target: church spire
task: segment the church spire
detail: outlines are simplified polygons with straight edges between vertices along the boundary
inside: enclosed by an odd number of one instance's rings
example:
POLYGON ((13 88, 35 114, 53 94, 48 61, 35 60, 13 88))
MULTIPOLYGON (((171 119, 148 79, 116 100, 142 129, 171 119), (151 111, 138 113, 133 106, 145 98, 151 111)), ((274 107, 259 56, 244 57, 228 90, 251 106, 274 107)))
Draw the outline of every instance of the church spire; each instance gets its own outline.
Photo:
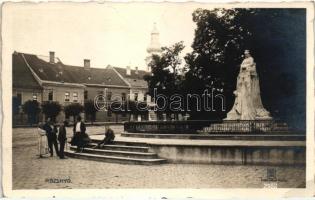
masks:
MULTIPOLYGON (((145 58, 147 66, 150 62, 153 54, 159 55, 162 51, 159 40, 159 31, 158 31, 156 23, 154 23, 153 28, 151 32, 151 41, 147 49, 148 56, 145 58)), ((148 65, 148 71, 151 71, 150 67, 148 65)))

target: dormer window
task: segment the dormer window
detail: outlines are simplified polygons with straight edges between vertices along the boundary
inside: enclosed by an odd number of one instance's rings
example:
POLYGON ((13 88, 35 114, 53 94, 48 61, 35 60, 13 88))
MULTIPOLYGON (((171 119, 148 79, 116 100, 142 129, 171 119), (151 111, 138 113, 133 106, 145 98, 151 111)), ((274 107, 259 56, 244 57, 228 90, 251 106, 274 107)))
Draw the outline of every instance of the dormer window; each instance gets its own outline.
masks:
POLYGON ((41 68, 40 67, 39 72, 43 73, 44 70, 41 68))

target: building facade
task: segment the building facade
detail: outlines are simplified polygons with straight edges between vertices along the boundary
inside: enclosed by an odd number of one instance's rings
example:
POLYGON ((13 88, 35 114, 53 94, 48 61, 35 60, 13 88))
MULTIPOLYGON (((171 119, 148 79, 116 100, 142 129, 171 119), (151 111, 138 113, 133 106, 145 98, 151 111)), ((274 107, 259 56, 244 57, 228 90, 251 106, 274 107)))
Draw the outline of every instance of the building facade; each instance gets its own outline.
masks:
MULTIPOLYGON (((147 72, 142 70, 134 69, 127 69, 110 66, 103 68, 95 68, 90 66, 90 61, 85 59, 82 66, 73 66, 62 63, 60 59, 56 58, 54 52, 50 52, 49 56, 41 56, 30 54, 14 52, 12 57, 13 71, 13 101, 15 102, 14 115, 17 121, 20 113, 22 113, 21 108, 24 103, 29 100, 35 100, 41 103, 49 101, 54 101, 60 103, 63 108, 68 105, 74 103, 78 103, 82 105, 86 102, 90 101, 94 102, 101 94, 108 105, 112 102, 117 101, 124 101, 129 100, 142 102, 147 100, 146 95, 148 89, 143 77, 147 72)), ((126 113, 114 113, 110 110, 105 108, 97 111, 95 120, 101 122, 110 122, 127 121, 131 118, 135 120, 143 120, 147 118, 142 116, 141 118, 133 117, 126 113)), ((56 119, 60 121, 64 120, 65 116, 63 112, 56 119)), ((44 116, 37 120, 39 121, 43 120, 44 116)))
MULTIPOLYGON (((53 102, 58 102, 63 108, 69 104, 78 103, 82 105, 90 101, 95 102, 102 95, 106 105, 117 101, 126 102, 124 101, 144 102, 149 105, 154 106, 148 93, 148 85, 144 78, 145 75, 149 75, 151 71, 149 64, 152 59, 152 55, 160 55, 162 51, 159 41, 159 33, 155 23, 151 35, 151 39, 147 51, 148 55, 145 59, 147 66, 147 70, 140 70, 136 66, 133 70, 129 65, 125 68, 116 67, 108 65, 107 67, 101 68, 91 67, 91 63, 89 59, 83 59, 83 66, 74 66, 64 64, 59 58, 55 57, 55 52, 49 52, 49 56, 43 56, 17 52, 13 52, 12 59, 13 81, 13 118, 15 124, 24 123, 25 119, 23 112, 22 105, 29 100, 35 100, 41 104, 48 101, 53 102)), ((97 110, 95 121, 108 122, 135 120, 148 120, 152 114, 140 115, 135 115, 128 113, 112 113, 108 108, 97 110)), ((62 111, 57 120, 63 120, 65 117, 62 111)), ((45 117, 40 115, 37 120, 42 121, 45 117)))

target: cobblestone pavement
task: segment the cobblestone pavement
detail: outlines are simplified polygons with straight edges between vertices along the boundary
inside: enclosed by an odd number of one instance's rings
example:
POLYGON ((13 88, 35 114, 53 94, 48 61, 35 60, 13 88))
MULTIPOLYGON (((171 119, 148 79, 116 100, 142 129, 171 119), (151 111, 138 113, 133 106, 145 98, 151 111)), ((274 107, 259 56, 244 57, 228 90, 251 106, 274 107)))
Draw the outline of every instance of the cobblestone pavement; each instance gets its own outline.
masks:
MULTIPOLYGON (((13 189, 44 189, 91 188, 95 189, 114 188, 231 188, 257 188, 264 187, 260 177, 266 177, 267 166, 243 166, 215 165, 173 164, 166 164, 153 166, 126 165, 74 159, 69 158, 62 160, 56 157, 50 157, 39 159, 37 155, 37 146, 36 129, 32 128, 17 128, 13 130, 13 189)), ((276 167, 278 178, 284 180, 278 183, 278 187, 305 187, 305 168, 301 167, 276 167)), ((89 133, 102 133, 104 129, 103 127, 87 127, 89 133)), ((112 128, 117 132, 122 131, 122 126, 112 128)), ((71 129, 67 131, 70 133, 71 129)))

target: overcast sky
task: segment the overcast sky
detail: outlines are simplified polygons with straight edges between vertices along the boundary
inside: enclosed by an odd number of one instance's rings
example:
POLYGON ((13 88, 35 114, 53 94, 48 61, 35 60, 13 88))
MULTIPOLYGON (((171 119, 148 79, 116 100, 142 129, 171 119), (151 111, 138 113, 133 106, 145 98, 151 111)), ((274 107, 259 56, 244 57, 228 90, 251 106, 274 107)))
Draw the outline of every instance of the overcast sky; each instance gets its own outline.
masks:
POLYGON ((211 8, 209 5, 201 4, 184 3, 180 4, 170 3, 107 3, 103 4, 91 3, 78 4, 72 3, 43 3, 39 4, 31 3, 28 4, 7 4, 4 11, 4 24, 3 28, 6 32, 4 40, 4 44, 11 53, 15 50, 21 52, 42 55, 48 55, 48 51, 55 51, 57 57, 61 59, 63 63, 73 65, 83 65, 83 58, 91 59, 91 65, 94 67, 106 67, 108 64, 116 66, 124 67, 130 64, 132 67, 137 66, 142 69, 146 68, 144 60, 146 56, 146 49, 150 42, 150 34, 153 27, 153 23, 156 22, 160 35, 160 42, 162 46, 167 46, 183 40, 186 47, 184 52, 191 51, 190 47, 193 40, 195 25, 192 21, 192 12, 198 7, 211 8))

